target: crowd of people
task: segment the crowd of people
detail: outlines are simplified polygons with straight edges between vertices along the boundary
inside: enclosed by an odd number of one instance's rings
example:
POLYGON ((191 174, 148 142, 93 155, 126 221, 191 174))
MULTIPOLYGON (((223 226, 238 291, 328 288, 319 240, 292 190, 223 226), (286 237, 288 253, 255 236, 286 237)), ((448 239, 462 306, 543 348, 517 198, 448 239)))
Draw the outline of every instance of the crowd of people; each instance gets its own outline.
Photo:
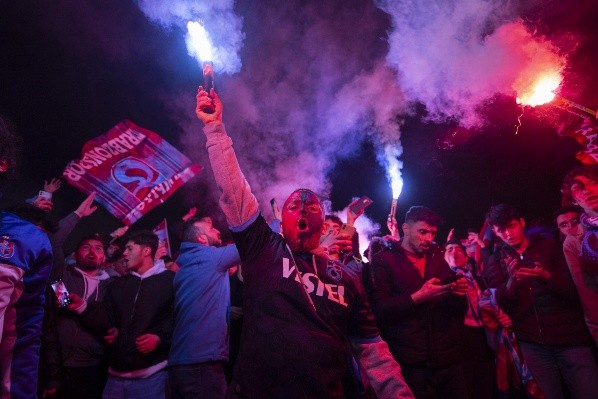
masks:
MULTIPOLYGON (((387 223, 389 235, 372 238, 364 257, 357 251, 359 238, 353 223, 364 213, 349 206, 345 221, 334 215, 325 215, 320 197, 304 187, 291 193, 280 210, 273 201, 273 217, 263 214, 240 168, 230 139, 222 121, 223 105, 213 88, 209 94, 199 87, 195 112, 204 126, 207 150, 220 196, 220 205, 234 240, 224 244, 209 215, 186 214, 180 233, 182 243, 175 258, 167 257, 154 232, 121 228, 107 236, 98 233, 79 238, 74 253, 65 253, 64 244, 79 222, 96 211, 93 192, 72 212, 56 223, 51 221, 52 196, 60 187, 60 179, 47 181, 39 195, 0 213, 0 370, 2 398, 416 398, 421 399, 550 398, 594 398, 598 389, 598 165, 579 166, 565 175, 561 190, 568 205, 554 212, 554 228, 543 231, 527 229, 525 216, 508 203, 490 206, 480 231, 471 228, 465 238, 455 237, 453 230, 441 245, 437 236, 442 217, 425 206, 411 206, 400 226, 391 214, 387 223)), ((16 167, 18 139, 6 120, 0 118, 0 185, 16 167)))

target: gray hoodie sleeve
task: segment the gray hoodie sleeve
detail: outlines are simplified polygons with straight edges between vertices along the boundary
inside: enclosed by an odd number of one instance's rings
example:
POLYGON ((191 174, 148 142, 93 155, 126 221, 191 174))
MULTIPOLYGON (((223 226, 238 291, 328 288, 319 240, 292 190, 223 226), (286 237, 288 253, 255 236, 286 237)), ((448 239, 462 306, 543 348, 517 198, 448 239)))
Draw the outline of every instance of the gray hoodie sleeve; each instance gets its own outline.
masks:
POLYGON ((206 146, 208 150, 209 157, 217 185, 221 192, 219 203, 227 219, 229 226, 234 227, 242 225, 256 215, 259 211, 259 206, 256 198, 251 192, 250 187, 243 174, 240 168, 234 151, 232 145, 232 140, 226 133, 223 122, 212 122, 205 126, 203 130, 207 138, 206 146))

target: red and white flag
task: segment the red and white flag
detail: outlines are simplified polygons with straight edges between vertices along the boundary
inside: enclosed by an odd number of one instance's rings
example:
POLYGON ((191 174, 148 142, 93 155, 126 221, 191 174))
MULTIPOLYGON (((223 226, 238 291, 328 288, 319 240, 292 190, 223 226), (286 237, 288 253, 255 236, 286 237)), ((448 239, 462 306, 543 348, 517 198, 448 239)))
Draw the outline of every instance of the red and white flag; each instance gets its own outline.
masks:
POLYGON ((201 171, 201 167, 193 163, 184 155, 154 132, 138 126, 127 120, 123 120, 104 134, 89 141, 83 146, 81 158, 70 161, 63 172, 63 177, 72 185, 86 194, 97 191, 96 201, 105 207, 108 211, 127 225, 132 224, 156 206, 162 203, 180 187, 201 171))
POLYGON ((152 229, 153 233, 157 235, 159 239, 159 247, 165 247, 167 256, 171 257, 171 249, 169 239, 167 224, 167 220, 163 219, 157 226, 152 229))

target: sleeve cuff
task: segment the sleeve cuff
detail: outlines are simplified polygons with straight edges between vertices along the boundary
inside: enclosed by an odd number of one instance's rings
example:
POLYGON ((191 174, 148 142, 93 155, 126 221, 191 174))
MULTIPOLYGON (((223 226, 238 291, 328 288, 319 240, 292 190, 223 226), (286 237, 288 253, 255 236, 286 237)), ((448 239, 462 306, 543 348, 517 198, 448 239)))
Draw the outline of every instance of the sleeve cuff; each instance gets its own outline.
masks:
POLYGON ((79 315, 83 313, 86 310, 87 306, 87 301, 85 300, 83 300, 82 304, 78 307, 74 309, 73 308, 73 313, 74 312, 79 315))
POLYGON ((257 219, 260 214, 259 210, 254 216, 250 217, 247 221, 242 224, 238 226, 229 226, 229 229, 233 232, 240 232, 244 230, 250 226, 257 219))

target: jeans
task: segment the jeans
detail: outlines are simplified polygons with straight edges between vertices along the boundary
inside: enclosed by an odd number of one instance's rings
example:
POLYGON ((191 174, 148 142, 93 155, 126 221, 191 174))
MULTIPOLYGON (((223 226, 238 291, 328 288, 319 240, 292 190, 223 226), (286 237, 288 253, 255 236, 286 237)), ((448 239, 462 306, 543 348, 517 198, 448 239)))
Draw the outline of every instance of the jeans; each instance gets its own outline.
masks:
POLYGON ((561 381, 561 375, 566 384, 572 399, 594 399, 598 393, 598 367, 591 347, 565 346, 551 346, 519 341, 525 362, 547 399, 561 399, 565 398, 561 381))
POLYGON ((195 364, 170 366, 169 371, 169 380, 171 388, 172 399, 193 399, 197 398, 214 399, 221 399, 225 397, 227 387, 225 377, 223 365, 221 362, 207 362, 195 364))
POLYGON ((110 374, 103 393, 103 399, 164 399, 166 396, 166 385, 167 373, 165 369, 157 372, 149 377, 136 379, 118 377, 110 374))

